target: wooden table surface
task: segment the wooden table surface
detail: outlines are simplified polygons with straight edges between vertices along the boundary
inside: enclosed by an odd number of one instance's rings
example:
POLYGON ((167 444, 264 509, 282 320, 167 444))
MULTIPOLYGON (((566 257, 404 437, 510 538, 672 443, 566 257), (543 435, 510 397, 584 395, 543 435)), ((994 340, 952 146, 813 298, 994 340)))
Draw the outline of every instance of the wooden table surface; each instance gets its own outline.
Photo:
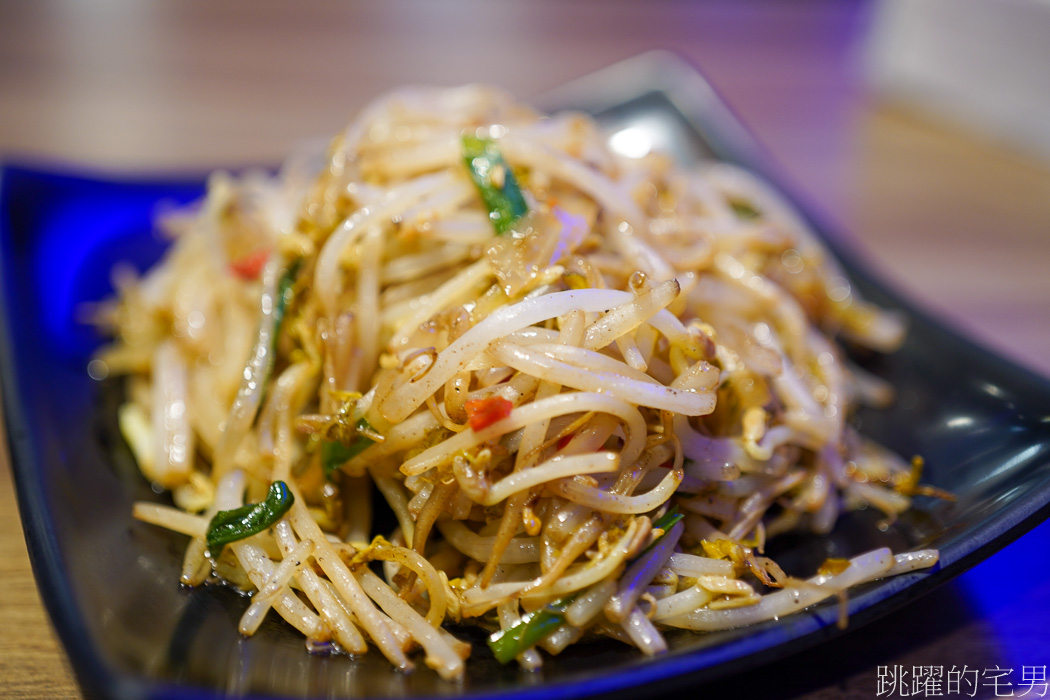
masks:
MULTIPOLYGON (((624 58, 652 49, 670 49, 699 66, 764 145, 801 194, 858 245, 887 280, 973 338, 1047 377, 1050 373, 1050 165, 984 137, 881 101, 864 87, 863 52, 871 5, 836 1, 604 2, 487 2, 483 0, 355 2, 203 1, 10 2, 0 0, 0 158, 123 173, 199 171, 216 166, 277 162, 299 139, 334 133, 356 109, 381 92, 406 83, 456 84, 478 80, 502 85, 525 99, 624 58)), ((1032 585, 1007 604, 989 607, 974 601, 976 580, 964 577, 864 633, 883 644, 872 656, 871 642, 848 641, 775 664, 769 671, 788 678, 779 689, 784 698, 874 697, 878 665, 1044 665, 1050 662, 1050 645, 1022 645, 1033 620, 1050 619, 1050 584, 1032 585), (788 672, 800 663, 814 668, 811 675, 788 672)), ((7 455, 0 470, 0 695, 24 698, 73 698, 81 696, 37 594, 16 509, 7 455)), ((1050 542, 1048 526, 1041 526, 983 566, 1025 568, 1027 553, 1050 542)), ((713 689, 731 692, 746 679, 713 689)))

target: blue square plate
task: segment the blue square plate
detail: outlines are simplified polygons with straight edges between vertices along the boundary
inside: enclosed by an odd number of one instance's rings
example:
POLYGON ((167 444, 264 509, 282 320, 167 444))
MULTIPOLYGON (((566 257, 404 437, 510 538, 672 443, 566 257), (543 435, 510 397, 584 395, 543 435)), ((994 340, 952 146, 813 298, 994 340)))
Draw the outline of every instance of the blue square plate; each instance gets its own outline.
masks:
MULTIPOLYGON (((110 295, 109 270, 121 260, 142 268, 157 260, 165 246, 152 235, 151 221, 158 208, 192 200, 203 192, 203 179, 113 178, 56 173, 10 166, 0 179, 0 266, 3 320, 0 336, 4 411, 27 542, 43 597, 87 695, 114 698, 206 698, 220 695, 286 697, 578 697, 588 695, 635 697, 728 678, 839 635, 834 604, 824 604, 781 620, 714 634, 671 634, 669 653, 649 660, 612 641, 577 645, 532 674, 496 664, 475 632, 476 651, 462 683, 446 683, 424 668, 407 677, 393 670, 377 652, 357 659, 307 655, 301 637, 271 618, 251 640, 236 633, 243 599, 223 588, 182 589, 177 584, 183 538, 131 520, 132 501, 158 498, 140 476, 114 425, 120 387, 89 380, 84 366, 101 340, 77 318, 81 305, 110 295)), ((911 326, 906 345, 896 354, 863 358, 868 368, 899 387, 898 405, 884 412, 862 411, 855 419, 862 431, 904 455, 922 454, 927 462, 924 480, 957 495, 957 502, 925 501, 888 531, 879 530, 873 513, 861 512, 845 517, 830 538, 787 537, 777 542, 772 553, 790 571, 807 575, 827 556, 846 556, 887 544, 898 551, 919 546, 940 548, 940 567, 870 584, 849 596, 850 633, 979 562, 1045 518, 1050 500, 1050 384, 962 339, 884 287, 810 217, 863 292, 876 303, 903 311, 911 326)), ((709 156, 738 163, 776 181, 758 147, 701 76, 672 56, 652 53, 611 67, 551 94, 544 106, 587 110, 613 130, 636 128, 687 163, 709 156)))

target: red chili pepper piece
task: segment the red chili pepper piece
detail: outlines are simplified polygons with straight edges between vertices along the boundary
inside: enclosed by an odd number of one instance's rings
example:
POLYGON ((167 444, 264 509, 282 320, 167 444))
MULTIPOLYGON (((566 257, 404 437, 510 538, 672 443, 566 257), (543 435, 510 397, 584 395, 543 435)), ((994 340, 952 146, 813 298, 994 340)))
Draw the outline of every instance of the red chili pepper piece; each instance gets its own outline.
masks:
POLYGON ((232 261, 229 264, 231 271, 239 277, 248 280, 257 279, 262 269, 269 257, 270 251, 265 249, 261 249, 232 261))
POLYGON ((475 399, 466 401, 465 408, 470 426, 475 431, 480 431, 496 422, 509 416, 513 408, 513 403, 508 399, 498 396, 493 396, 482 399, 475 399))

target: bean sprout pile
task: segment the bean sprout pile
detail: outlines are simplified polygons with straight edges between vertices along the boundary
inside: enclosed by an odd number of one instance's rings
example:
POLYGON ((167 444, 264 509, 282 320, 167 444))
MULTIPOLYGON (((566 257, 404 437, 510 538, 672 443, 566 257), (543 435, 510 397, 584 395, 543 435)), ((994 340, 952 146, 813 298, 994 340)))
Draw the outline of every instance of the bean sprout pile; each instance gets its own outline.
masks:
POLYGON ((360 654, 376 650, 405 672, 421 661, 448 680, 462 677, 472 646, 453 635, 459 624, 481 625, 496 658, 532 669, 577 641, 610 636, 651 655, 666 650, 665 629, 730 629, 789 614, 869 580, 933 565, 936 551, 891 554, 887 549, 826 563, 811 579, 794 578, 763 554, 768 539, 791 530, 828 534, 842 511, 871 507, 892 519, 910 507, 920 468, 862 437, 848 422, 853 405, 887 403, 890 388, 848 361, 836 340, 889 353, 903 340, 900 319, 863 301, 784 199, 751 174, 726 163, 704 162, 685 170, 664 153, 629 158, 610 149, 608 135, 582 113, 542 115, 489 87, 407 89, 379 98, 333 140, 325 156, 293 157, 279 173, 213 174, 202 202, 166 215, 161 224, 173 242, 163 261, 143 276, 117 271, 118 297, 99 312, 116 339, 96 360, 127 383, 118 423, 146 479, 171 493, 167 503, 137 503, 134 517, 189 536, 180 579, 190 587, 218 581, 249 593, 239 630, 249 636, 273 613, 301 631, 310 649, 360 654))

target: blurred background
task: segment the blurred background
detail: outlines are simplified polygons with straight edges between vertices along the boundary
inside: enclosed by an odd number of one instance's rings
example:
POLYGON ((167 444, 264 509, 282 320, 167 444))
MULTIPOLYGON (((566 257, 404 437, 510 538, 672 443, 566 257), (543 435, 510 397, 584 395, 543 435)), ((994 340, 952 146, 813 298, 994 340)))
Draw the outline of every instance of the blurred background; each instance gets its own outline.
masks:
MULTIPOLYGON (((386 90, 409 83, 450 85, 478 81, 500 85, 527 100, 608 65, 652 49, 672 50, 698 67, 760 141, 794 190, 855 244, 888 282, 977 341, 1045 376, 1050 376, 1050 46, 1050 3, 1045 0, 618 0, 448 1, 222 0, 0 0, 0 161, 112 175, 203 173, 212 168, 277 163, 299 142, 336 133, 359 107, 386 90)), ((1011 604, 981 596, 978 578, 954 586, 907 620, 925 619, 934 630, 896 655, 888 654, 782 689, 798 697, 872 697, 877 663, 1050 663, 1047 647, 1018 658, 1009 625, 1030 624, 1032 605, 1044 618, 1050 611, 1047 587, 1027 592, 1011 604)), ((19 697, 78 696, 35 593, 6 465, 0 471, 0 675, 8 691, 19 697)), ((1002 554, 995 567, 1024 566, 1022 545, 1050 541, 1045 526, 1002 554)), ((872 632, 897 646, 892 621, 872 632)))

